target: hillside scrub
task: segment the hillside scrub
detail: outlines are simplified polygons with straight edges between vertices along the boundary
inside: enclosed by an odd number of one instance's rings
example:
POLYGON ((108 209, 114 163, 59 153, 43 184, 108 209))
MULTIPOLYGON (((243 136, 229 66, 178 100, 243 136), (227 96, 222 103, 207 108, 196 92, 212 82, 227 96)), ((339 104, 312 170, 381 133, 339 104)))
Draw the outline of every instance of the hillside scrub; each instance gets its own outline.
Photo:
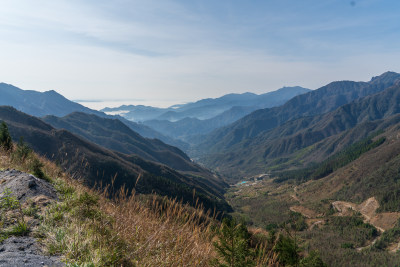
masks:
MULTIPOLYGON (((28 205, 23 211, 18 204, 1 206, 19 210, 18 214, 29 216, 34 216, 40 220, 39 226, 32 228, 24 223, 22 215, 11 235, 28 234, 37 238, 44 246, 44 250, 47 254, 61 256, 64 262, 72 266, 207 266, 212 266, 218 258, 215 243, 223 228, 219 221, 214 219, 218 214, 205 211, 201 204, 194 208, 177 200, 155 195, 137 195, 122 188, 119 192, 110 197, 109 192, 113 192, 112 185, 102 189, 91 189, 64 173, 58 166, 46 159, 34 153, 22 140, 17 144, 12 144, 10 149, 2 147, 0 151, 0 169, 17 169, 21 171, 31 173, 53 184, 58 193, 59 201, 54 201, 39 214, 38 209, 35 205, 28 205)), ((273 243, 267 243, 259 241, 253 244, 247 248, 252 259, 251 266, 277 266, 277 254, 272 252, 273 243)), ((11 192, 5 192, 4 201, 13 200, 11 192)), ((5 234, 3 240, 9 237, 5 234)))
POLYGON ((48 206, 39 229, 34 233, 43 243, 48 254, 53 255, 62 255, 65 261, 72 264, 93 264, 97 266, 150 266, 159 265, 166 266, 178 263, 189 266, 207 266, 214 254, 211 240, 213 236, 211 229, 212 219, 203 220, 207 217, 202 208, 194 209, 175 200, 165 200, 163 205, 157 206, 156 196, 144 202, 133 193, 128 199, 127 192, 122 189, 111 202, 106 190, 100 192, 86 187, 78 181, 70 178, 51 162, 38 156, 32 152, 23 160, 18 156, 16 147, 13 152, 0 150, 0 169, 7 169, 12 168, 31 173, 42 172, 44 176, 52 182, 59 193, 61 202, 56 202, 48 206))
MULTIPOLYGON (((249 232, 246 226, 233 220, 225 219, 222 223, 217 220, 218 212, 206 212, 202 204, 198 203, 193 207, 180 201, 156 195, 138 195, 123 188, 111 196, 109 192, 115 192, 112 184, 101 189, 91 189, 78 180, 71 178, 52 162, 34 153, 21 138, 18 144, 14 144, 9 148, 0 147, 0 170, 11 168, 30 173, 51 183, 58 193, 58 201, 53 201, 42 210, 30 202, 23 209, 17 199, 8 191, 4 191, 0 203, 2 210, 15 210, 16 222, 9 230, 2 229, 2 240, 6 239, 10 236, 28 235, 36 237, 43 246, 45 254, 59 256, 69 266, 245 266, 286 266, 288 247, 278 245, 293 239, 282 231, 277 239, 273 233, 269 238, 264 234, 249 232), (24 216, 35 217, 39 222, 38 227, 25 224, 24 216), (281 265, 278 259, 282 259, 281 265)), ((296 249, 295 257, 300 266, 325 266, 317 264, 321 261, 317 254, 313 253, 306 257, 299 254, 296 249)))

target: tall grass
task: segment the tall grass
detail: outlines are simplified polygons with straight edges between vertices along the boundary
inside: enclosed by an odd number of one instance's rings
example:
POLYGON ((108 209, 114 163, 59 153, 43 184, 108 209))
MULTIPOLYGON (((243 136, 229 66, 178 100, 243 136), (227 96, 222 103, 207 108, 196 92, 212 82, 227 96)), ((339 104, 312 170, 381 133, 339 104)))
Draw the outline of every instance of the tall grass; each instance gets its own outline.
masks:
MULTIPOLYGON (((12 152, 0 151, 0 169, 12 168, 31 173, 37 171, 37 166, 43 172, 44 178, 52 182, 59 193, 59 201, 55 202, 48 206, 39 229, 34 233, 44 245, 47 253, 60 255, 64 261, 70 264, 101 266, 210 266, 212 258, 217 257, 213 243, 220 225, 216 218, 218 214, 214 212, 205 212, 204 208, 200 205, 194 208, 175 199, 162 198, 156 195, 144 196, 122 189, 112 197, 108 192, 114 191, 109 188, 97 189, 87 187, 82 183, 66 174, 52 162, 32 152, 24 158, 13 156, 12 152)), ((258 266, 276 266, 276 255, 270 251, 271 245, 260 243, 257 248, 258 256, 256 262, 258 266)))
POLYGON ((42 171, 55 183, 58 190, 61 194, 61 201, 50 206, 44 220, 43 241, 47 246, 47 250, 51 253, 62 253, 67 261, 79 263, 92 263, 106 266, 111 263, 115 265, 166 266, 173 266, 177 264, 183 266, 207 266, 211 258, 215 256, 212 243, 213 233, 212 227, 214 220, 206 214, 201 206, 196 209, 177 201, 159 197, 155 195, 145 198, 131 194, 123 189, 111 199, 106 190, 100 191, 88 188, 78 181, 72 179, 64 173, 53 163, 35 154, 23 160, 19 160, 13 157, 11 153, 0 151, 0 169, 12 168, 33 173, 32 168, 38 159, 42 164, 42 171), (86 194, 96 200, 92 203, 85 203, 83 199, 86 194), (106 251, 116 247, 121 251, 106 251), (81 211, 86 204, 87 213, 81 211), (105 259, 104 255, 108 255, 109 259, 105 259), (100 240, 105 238, 109 240, 100 240))

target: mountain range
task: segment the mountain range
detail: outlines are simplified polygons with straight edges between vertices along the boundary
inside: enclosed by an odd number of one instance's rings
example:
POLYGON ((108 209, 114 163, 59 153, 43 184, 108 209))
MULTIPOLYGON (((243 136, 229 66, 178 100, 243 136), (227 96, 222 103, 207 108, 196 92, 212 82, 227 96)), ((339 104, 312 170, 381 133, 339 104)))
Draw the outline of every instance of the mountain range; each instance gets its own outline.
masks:
POLYGON ((295 87, 284 87, 278 90, 271 92, 258 95, 253 93, 233 94, 228 94, 218 98, 209 98, 185 104, 174 105, 174 106, 167 108, 158 108, 140 105, 125 105, 114 108, 105 108, 100 111, 112 114, 120 114, 127 119, 133 121, 165 120, 173 122, 187 118, 196 118, 200 120, 204 120, 212 118, 235 107, 254 107, 254 111, 256 109, 281 105, 294 96, 309 91, 308 89, 297 86, 295 87))
MULTIPOLYGON (((303 159, 305 155, 314 149, 313 145, 327 138, 352 128, 361 123, 383 118, 397 113, 396 92, 400 75, 392 72, 388 72, 374 78, 369 82, 354 82, 348 81, 334 82, 314 91, 295 97, 280 107, 258 110, 230 125, 216 130, 206 137, 205 141, 197 147, 199 155, 203 155, 202 160, 206 165, 217 169, 223 173, 236 176, 251 175, 262 173, 279 168, 279 165, 286 167, 295 165, 281 163, 292 163, 296 157, 303 159)), ((360 134, 359 139, 364 136, 360 134)))
POLYGON ((19 110, 33 116, 40 117, 51 115, 62 117, 74 112, 82 112, 90 114, 94 114, 100 117, 109 118, 117 118, 134 131, 145 137, 152 138, 156 138, 169 144, 185 148, 189 146, 185 142, 173 139, 162 134, 145 125, 126 120, 123 117, 106 115, 105 113, 90 109, 82 105, 69 100, 55 91, 40 92, 29 90, 23 90, 10 84, 0 83, 0 105, 6 105, 14 107, 19 110))
POLYGON ((105 112, 120 113, 124 118, 135 121, 139 121, 155 130, 175 139, 181 140, 188 143, 195 143, 199 136, 210 132, 215 129, 229 124, 241 118, 255 110, 268 107, 272 107, 281 105, 294 96, 308 92, 311 90, 297 86, 298 87, 285 87, 272 92, 259 95, 251 93, 235 94, 230 94, 214 99, 210 98, 197 101, 197 102, 174 106, 170 108, 162 109, 143 106, 122 106, 118 108, 108 108, 101 110, 105 112))

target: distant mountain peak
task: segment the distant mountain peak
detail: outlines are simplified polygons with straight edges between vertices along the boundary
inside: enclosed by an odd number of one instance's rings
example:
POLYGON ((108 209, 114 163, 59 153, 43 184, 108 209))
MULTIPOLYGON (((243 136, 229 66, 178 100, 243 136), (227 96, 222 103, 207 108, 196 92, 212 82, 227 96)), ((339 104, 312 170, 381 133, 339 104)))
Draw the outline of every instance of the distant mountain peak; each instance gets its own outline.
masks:
POLYGON ((50 94, 60 95, 57 91, 53 90, 48 90, 50 91, 46 91, 43 93, 50 94))
POLYGON ((0 105, 7 105, 15 107, 16 109, 29 114, 40 117, 48 115, 64 116, 74 111, 79 111, 96 114, 100 116, 106 116, 101 112, 95 111, 69 100, 54 90, 50 90, 45 92, 41 92, 32 90, 24 90, 12 85, 4 83, 0 83, 0 105))
POLYGON ((392 71, 388 71, 378 76, 372 77, 371 81, 370 81, 371 83, 382 82, 393 82, 400 79, 400 74, 392 71))

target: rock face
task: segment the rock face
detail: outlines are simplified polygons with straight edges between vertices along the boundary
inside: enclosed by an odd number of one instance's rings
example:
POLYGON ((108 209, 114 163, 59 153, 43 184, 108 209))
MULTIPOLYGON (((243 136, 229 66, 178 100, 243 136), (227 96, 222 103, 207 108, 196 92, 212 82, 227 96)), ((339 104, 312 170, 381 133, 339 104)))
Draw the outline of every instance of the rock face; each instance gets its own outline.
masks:
POLYGON ((45 256, 40 254, 40 249, 35 239, 31 237, 11 237, 3 241, 0 245, 0 266, 13 266, 17 267, 22 266, 30 266, 34 267, 39 266, 64 266, 57 257, 51 257, 45 256))
MULTIPOLYGON (((0 197, 3 197, 5 189, 9 189, 12 193, 20 202, 24 206, 28 200, 32 201, 37 204, 42 204, 43 207, 48 203, 57 199, 57 195, 55 190, 51 184, 30 174, 25 173, 15 170, 8 170, 4 171, 0 171, 0 197)), ((5 240, 0 245, 0 266, 13 266, 17 267, 22 266, 64 266, 65 264, 61 262, 59 258, 46 256, 42 254, 40 247, 35 238, 29 236, 19 237, 12 236, 5 240)), ((32 225, 32 223, 27 224, 32 225)))
POLYGON ((42 195, 54 200, 58 198, 55 189, 49 183, 30 174, 25 173, 15 170, 0 171, 0 197, 2 196, 5 189, 9 188, 13 194, 22 204, 28 199, 38 196, 42 195))

